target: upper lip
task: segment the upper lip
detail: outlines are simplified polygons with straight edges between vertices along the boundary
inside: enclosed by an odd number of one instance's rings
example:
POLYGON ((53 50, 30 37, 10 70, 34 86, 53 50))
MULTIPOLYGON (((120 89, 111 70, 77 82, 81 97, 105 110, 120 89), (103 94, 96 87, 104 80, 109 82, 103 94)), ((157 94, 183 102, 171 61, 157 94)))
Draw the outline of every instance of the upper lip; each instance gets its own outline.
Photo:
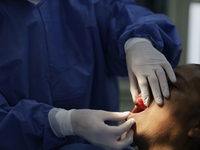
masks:
POLYGON ((133 110, 132 109, 132 113, 138 113, 143 111, 145 109, 143 109, 136 104, 133 110))

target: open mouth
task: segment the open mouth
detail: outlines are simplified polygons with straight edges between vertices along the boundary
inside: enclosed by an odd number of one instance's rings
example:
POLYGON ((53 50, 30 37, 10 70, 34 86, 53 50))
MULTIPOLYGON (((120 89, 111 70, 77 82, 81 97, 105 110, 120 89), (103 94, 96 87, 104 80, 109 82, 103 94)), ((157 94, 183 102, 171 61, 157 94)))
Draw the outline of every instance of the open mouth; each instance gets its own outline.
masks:
POLYGON ((131 119, 132 118, 145 110, 146 109, 143 109, 137 105, 135 105, 134 109, 133 109, 127 118, 127 120, 131 119))
POLYGON ((140 94, 137 99, 137 101, 134 108, 131 113, 127 118, 128 121, 131 117, 132 118, 139 113, 140 113, 146 109, 147 107, 143 104, 143 100, 140 94))
POLYGON ((134 108, 131 112, 132 113, 139 113, 146 109, 147 108, 144 109, 140 107, 140 106, 136 104, 134 108))

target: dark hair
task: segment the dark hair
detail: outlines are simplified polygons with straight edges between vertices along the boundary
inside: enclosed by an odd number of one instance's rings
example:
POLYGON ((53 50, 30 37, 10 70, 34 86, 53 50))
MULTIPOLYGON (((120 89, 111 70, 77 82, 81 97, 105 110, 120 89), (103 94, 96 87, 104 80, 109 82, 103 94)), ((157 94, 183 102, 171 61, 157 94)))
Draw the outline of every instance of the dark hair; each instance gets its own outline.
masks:
MULTIPOLYGON (((194 110, 193 113, 193 118, 200 119, 200 95, 199 93, 198 102, 195 106, 193 110, 194 110)), ((193 66, 198 69, 199 69, 199 73, 195 74, 200 78, 200 64, 187 64, 193 66)), ((200 141, 198 141, 197 144, 197 148, 194 150, 200 150, 200 141)), ((197 92, 200 93, 200 86, 197 86, 197 92)), ((196 83, 199 85, 200 85, 200 83, 196 83)))
MULTIPOLYGON (((198 97, 199 99, 199 104, 198 102, 195 108, 197 110, 195 110, 197 117, 200 117, 200 97, 198 97)), ((189 64, 191 65, 198 68, 200 70, 200 64, 189 64)), ((200 93, 200 89, 197 89, 197 92, 200 93)), ((200 76, 200 72, 199 73, 199 78, 200 76)), ((200 86, 200 83, 196 83, 199 84, 200 86)))

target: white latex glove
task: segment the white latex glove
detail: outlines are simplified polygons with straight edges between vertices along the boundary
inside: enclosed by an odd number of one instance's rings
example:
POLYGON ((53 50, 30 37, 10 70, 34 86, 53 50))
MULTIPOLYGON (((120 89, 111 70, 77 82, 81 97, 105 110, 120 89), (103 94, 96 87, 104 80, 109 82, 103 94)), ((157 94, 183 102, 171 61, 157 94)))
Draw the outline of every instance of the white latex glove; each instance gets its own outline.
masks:
POLYGON ((127 121, 119 126, 109 126, 104 123, 104 121, 121 121, 126 119, 130 113, 131 112, 126 112, 122 113, 118 112, 110 112, 98 110, 94 110, 84 109, 76 110, 74 109, 69 111, 64 109, 53 108, 49 113, 48 116, 50 125, 55 135, 61 138, 68 135, 77 135, 87 140, 93 144, 95 145, 109 150, 114 149, 119 150, 124 148, 130 145, 133 141, 133 130, 127 131, 129 130, 134 123, 135 123, 134 119, 131 119, 127 121), (122 140, 117 140, 119 136, 128 131, 125 138, 124 136, 122 140))
POLYGON ((109 126, 104 123, 104 121, 120 121, 126 119, 130 112, 118 113, 120 112, 110 112, 98 110, 93 110, 84 109, 80 110, 77 110, 73 111, 71 117, 71 121, 74 133, 75 134, 85 139, 90 142, 94 145, 110 150, 113 149, 120 150, 130 145, 133 141, 133 132, 131 129, 129 132, 128 129, 129 130, 134 123, 134 119, 131 119, 127 121, 119 126, 109 126), (117 137, 122 135, 122 134, 127 131, 128 132, 126 136, 123 140, 117 140, 117 137))
POLYGON ((53 110, 52 108, 48 114, 48 119, 52 130, 55 134, 57 137, 62 138, 68 135, 74 135, 71 123, 71 116, 72 112, 76 109, 68 110, 57 108, 53 108, 53 110))
POLYGON ((128 71, 130 83, 130 89, 134 102, 136 102, 136 99, 138 95, 138 83, 141 90, 143 100, 145 105, 149 107, 150 99, 149 84, 154 97, 154 98, 157 103, 157 104, 162 105, 163 103, 162 95, 166 98, 170 96, 169 91, 166 75, 167 74, 169 78, 172 82, 176 82, 176 77, 172 68, 168 61, 166 59, 164 55, 154 48, 150 41, 146 39, 142 38, 136 38, 136 43, 132 38, 127 41, 125 45, 126 57, 128 71))

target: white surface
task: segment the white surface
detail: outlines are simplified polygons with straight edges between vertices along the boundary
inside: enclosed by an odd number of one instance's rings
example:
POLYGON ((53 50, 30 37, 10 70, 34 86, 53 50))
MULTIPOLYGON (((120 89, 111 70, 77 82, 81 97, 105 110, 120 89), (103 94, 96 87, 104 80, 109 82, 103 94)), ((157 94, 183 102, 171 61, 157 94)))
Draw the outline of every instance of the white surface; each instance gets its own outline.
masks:
POLYGON ((200 3, 194 2, 195 3, 191 3, 189 7, 189 12, 188 29, 188 36, 187 51, 187 55, 186 62, 189 63, 200 63, 200 3))

